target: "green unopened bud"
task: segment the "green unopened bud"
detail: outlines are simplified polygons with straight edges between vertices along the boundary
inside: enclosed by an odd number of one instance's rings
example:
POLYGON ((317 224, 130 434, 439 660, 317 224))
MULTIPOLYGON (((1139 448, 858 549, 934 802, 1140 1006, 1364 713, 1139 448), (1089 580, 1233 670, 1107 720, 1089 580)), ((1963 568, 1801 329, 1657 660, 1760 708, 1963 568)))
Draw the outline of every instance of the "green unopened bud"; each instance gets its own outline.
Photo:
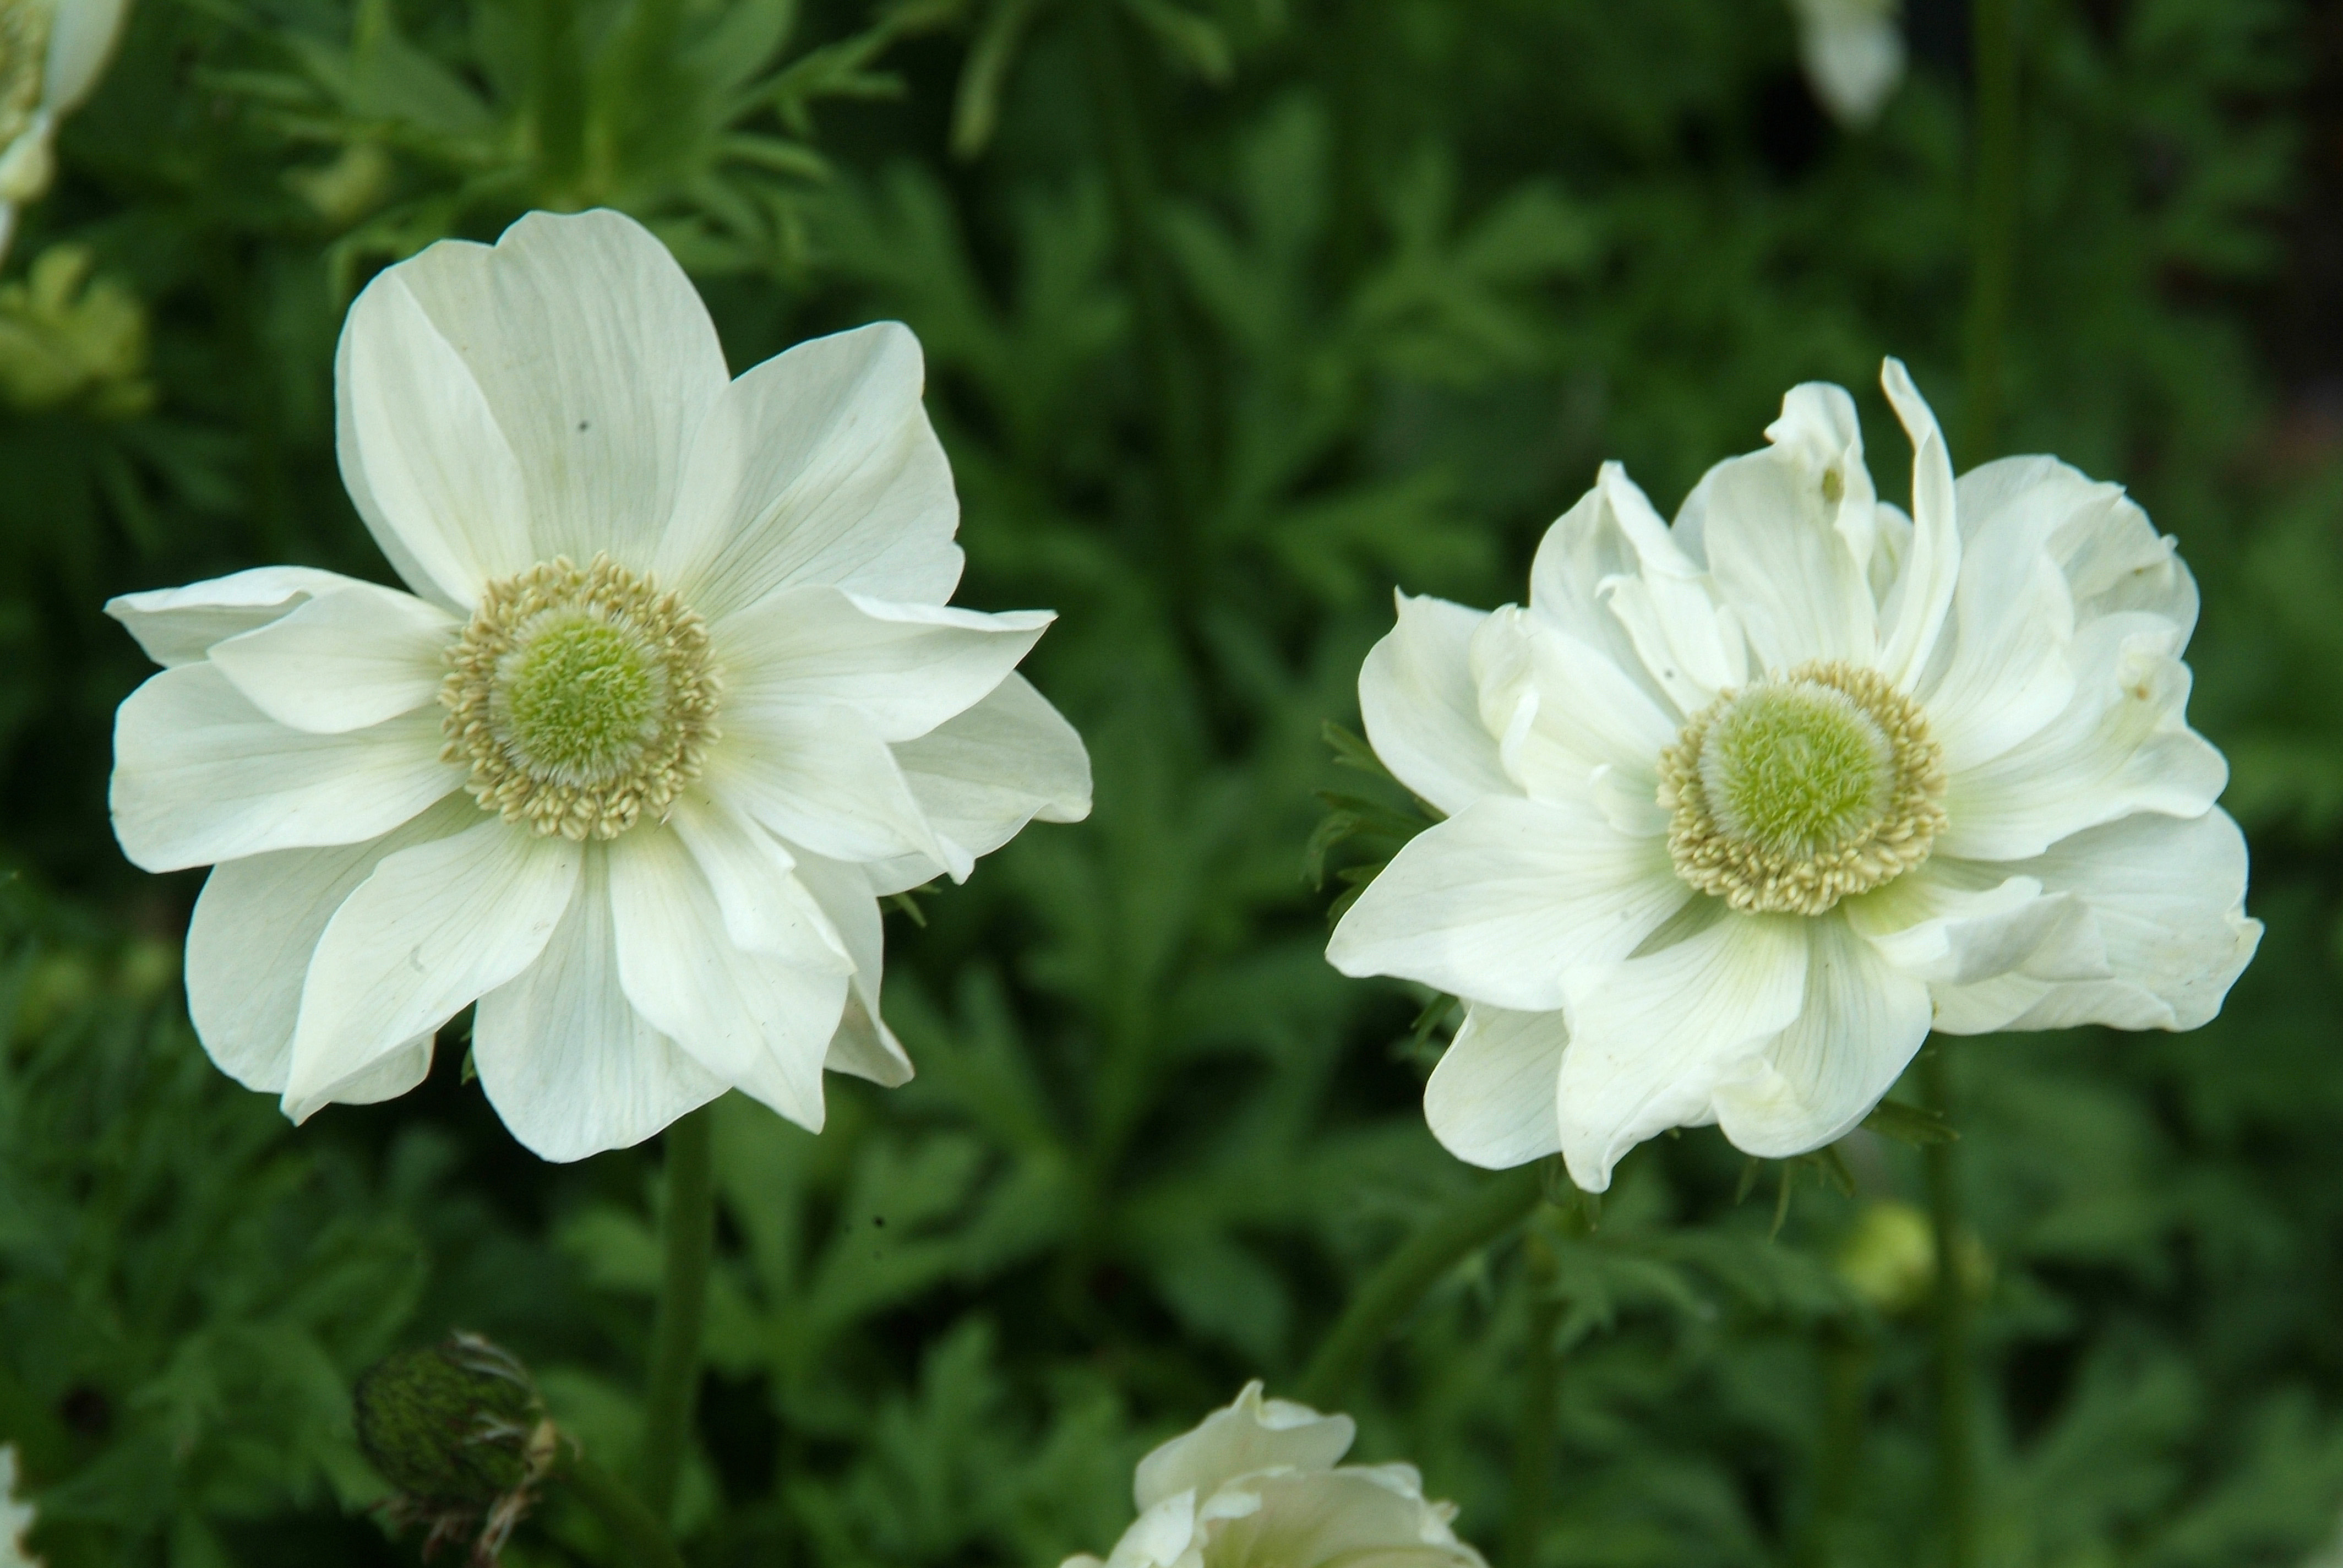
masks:
MULTIPOLYGON (((1910 1204, 1889 1201, 1866 1205, 1843 1243, 1836 1260, 1837 1271, 1857 1293, 1880 1312, 1895 1315, 1914 1311, 1924 1302, 1934 1287, 1936 1273, 1936 1232, 1928 1215, 1910 1204)), ((1993 1269, 1990 1257, 1973 1233, 1960 1231, 1955 1246, 1957 1271, 1966 1294, 1981 1299, 1990 1288, 1993 1269)))
POLYGON ((365 1373, 355 1389, 357 1438, 374 1467, 400 1494, 390 1509, 395 1521, 426 1523, 430 1530, 427 1551, 484 1523, 474 1554, 475 1562, 493 1562, 507 1535, 526 1512, 536 1486, 551 1464, 558 1436, 524 1366, 508 1352, 478 1335, 458 1332, 441 1343, 396 1353, 365 1373))

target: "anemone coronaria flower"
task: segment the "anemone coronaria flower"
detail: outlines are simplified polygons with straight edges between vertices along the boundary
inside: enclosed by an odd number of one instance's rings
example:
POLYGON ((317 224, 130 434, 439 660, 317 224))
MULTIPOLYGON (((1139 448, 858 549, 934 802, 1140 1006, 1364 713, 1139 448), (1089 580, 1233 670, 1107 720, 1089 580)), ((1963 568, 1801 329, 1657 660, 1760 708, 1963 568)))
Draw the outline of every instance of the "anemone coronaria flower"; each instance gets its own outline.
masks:
POLYGON ((350 308, 336 366, 339 458, 348 491, 406 591, 307 568, 277 567, 114 600, 108 608, 165 668, 121 706, 110 803, 125 853, 150 871, 213 865, 188 932, 186 978, 195 1027, 217 1065, 302 1119, 329 1101, 369 1102, 406 1091, 427 1073, 437 1029, 476 1001, 471 1050, 487 1095, 520 1141, 552 1160, 632 1143, 736 1086, 809 1129, 822 1124, 824 1066, 892 1083, 911 1067, 880 1016, 880 897, 947 874, 956 879, 1032 819, 1076 820, 1089 809, 1089 765, 1078 736, 1013 668, 1052 618, 1045 611, 985 615, 947 606, 961 568, 952 477, 921 406, 922 357, 909 330, 885 323, 801 344, 732 379, 701 301, 663 246, 629 218, 597 212, 523 217, 495 246, 445 241, 377 276, 350 308))
POLYGON ((1344 973, 1414 979, 1471 1004, 1424 1099, 1433 1131, 1460 1158, 1501 1168, 1561 1151, 1577 1184, 1599 1191, 1627 1149, 1665 1129, 1714 1123, 1747 1153, 1789 1157, 1853 1129, 1888 1091, 1932 1029, 1956 1034, 2087 1025, 2186 1030, 2208 1021, 2255 950, 2261 928, 2243 914, 2247 851, 2237 825, 2216 806, 2227 765, 2185 720, 2197 591, 2172 545, 2122 491, 2045 456, 2000 459, 1956 480, 1936 420, 1898 363, 1887 362, 1884 385, 1915 448, 1911 514, 1876 498, 1849 395, 1825 384, 1794 388, 1763 449, 1711 468, 1669 526, 1614 464, 1544 538, 1526 606, 1485 612, 1403 595, 1397 625, 1365 661, 1359 695, 1380 759, 1445 819, 1408 843, 1343 917, 1329 950, 1344 973))

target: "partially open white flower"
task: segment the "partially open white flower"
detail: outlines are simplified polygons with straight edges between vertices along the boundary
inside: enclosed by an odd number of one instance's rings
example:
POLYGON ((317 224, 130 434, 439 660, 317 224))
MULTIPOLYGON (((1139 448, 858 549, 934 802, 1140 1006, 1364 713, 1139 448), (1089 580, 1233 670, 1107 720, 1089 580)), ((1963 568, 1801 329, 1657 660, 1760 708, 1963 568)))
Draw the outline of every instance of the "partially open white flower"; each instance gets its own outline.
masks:
POLYGON ((1899 23, 1900 5, 1894 0, 1790 0, 1798 24, 1800 59, 1814 93, 1835 119, 1856 129, 1871 124, 1902 79, 1906 61, 1906 47, 1899 23))
POLYGON ((1898 362, 1887 361, 1884 384, 1915 446, 1913 516, 1876 500, 1848 394, 1824 384, 1793 389, 1762 450, 1711 468, 1668 527, 1615 464, 1544 538, 1533 567, 1531 605, 1488 613, 1402 595, 1397 627, 1368 657, 1359 688, 1369 738, 1392 772, 1449 818, 1410 842, 1343 918, 1328 951, 1345 974, 1408 977, 1473 1004, 1425 1093, 1431 1128, 1462 1159, 1502 1168, 1562 1151, 1579 1186, 1600 1191, 1627 1149, 1667 1128, 1716 1123, 1745 1151, 1783 1157, 1820 1147, 1855 1127, 1893 1084, 1932 1026, 1953 1034, 2091 1024, 2185 1030, 2208 1021, 2256 948, 2261 928, 2243 914, 2247 850, 2236 824, 2215 806, 2227 767, 2184 719, 2197 590, 2172 548, 2122 491, 2046 457, 1996 460, 1955 481, 1938 427, 1898 362))
POLYGON ((18 1478, 17 1451, 13 1444, 0 1446, 0 1568, 41 1568, 40 1560, 32 1557, 25 1538, 35 1520, 35 1510, 30 1503, 18 1501, 15 1494, 18 1478))
MULTIPOLYGON (((1133 1496, 1140 1513, 1103 1563, 1107 1568, 1485 1568, 1480 1554, 1453 1535, 1454 1504, 1425 1501, 1418 1472, 1409 1464, 1335 1467, 1355 1436, 1354 1423, 1345 1415, 1325 1416, 1292 1402, 1263 1399, 1261 1382, 1249 1382, 1232 1403, 1147 1455, 1137 1468, 1133 1496)), ((1102 1568, 1098 1557, 1078 1554, 1061 1568, 1102 1568)))
POLYGON ((921 355, 906 327, 886 323, 802 344, 732 380, 701 301, 663 246, 627 217, 528 216, 493 246, 446 241, 381 274, 351 307, 337 360, 340 464, 356 506, 412 594, 305 568, 265 568, 107 607, 164 666, 119 710, 111 807, 125 853, 151 871, 214 864, 187 937, 190 1014, 216 1063, 245 1084, 281 1094, 288 1116, 404 1093, 428 1070, 434 1030, 477 998, 473 1053, 487 1094, 523 1143, 560 1161, 637 1141, 734 1086, 810 1129, 823 1121, 823 1066, 895 1084, 912 1069, 880 1017, 880 897, 947 873, 957 879, 1032 819, 1079 820, 1090 807, 1089 763, 1075 732, 1013 669, 1052 617, 947 608, 962 566, 950 468, 921 407, 921 355))
POLYGON ((127 12, 127 0, 0 0, 0 257, 6 256, 17 208, 45 193, 54 176, 54 140, 59 122, 89 96, 112 53, 127 12))

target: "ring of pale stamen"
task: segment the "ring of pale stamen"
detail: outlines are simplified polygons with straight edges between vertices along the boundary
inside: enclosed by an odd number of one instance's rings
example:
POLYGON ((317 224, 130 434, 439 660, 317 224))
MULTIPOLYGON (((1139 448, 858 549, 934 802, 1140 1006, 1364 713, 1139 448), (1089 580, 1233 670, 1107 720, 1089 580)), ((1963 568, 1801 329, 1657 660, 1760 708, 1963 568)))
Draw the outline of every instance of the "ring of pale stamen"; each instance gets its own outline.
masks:
POLYGON ((1659 801, 1671 814, 1668 842, 1676 872, 1689 884, 1744 912, 1824 913, 1841 900, 1882 885, 1925 861, 1946 823, 1944 760, 1920 707, 1872 669, 1820 660, 1724 694, 1689 722, 1659 759, 1659 801))
POLYGON ((719 737, 714 722, 721 688, 704 619, 651 580, 599 556, 583 569, 561 558, 486 585, 470 622, 446 655, 450 671, 441 686, 445 760, 470 765, 466 788, 484 809, 545 835, 611 839, 635 825, 646 811, 662 819, 676 797, 701 770, 707 748, 719 737))

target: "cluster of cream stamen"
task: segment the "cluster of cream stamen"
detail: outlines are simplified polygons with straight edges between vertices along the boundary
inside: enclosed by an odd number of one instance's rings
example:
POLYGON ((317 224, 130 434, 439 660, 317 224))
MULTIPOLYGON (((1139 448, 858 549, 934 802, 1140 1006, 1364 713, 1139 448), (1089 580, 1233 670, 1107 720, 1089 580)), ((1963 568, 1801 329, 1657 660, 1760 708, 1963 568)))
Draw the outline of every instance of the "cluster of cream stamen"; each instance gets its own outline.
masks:
POLYGON ((1924 861, 1944 827, 1946 776, 1940 746, 1930 738, 1922 709, 1873 670, 1823 660, 1725 693, 1689 723, 1659 759, 1660 803, 1671 812, 1669 846, 1676 871, 1686 882, 1745 912, 1824 913, 1843 899, 1876 888, 1924 861))
POLYGON ((560 558, 487 585, 469 624, 447 655, 450 671, 441 689, 446 760, 470 764, 467 789, 485 809, 545 835, 611 839, 635 825, 647 811, 659 819, 701 769, 707 748, 719 737, 714 722, 721 689, 704 619, 645 578, 599 556, 583 569, 560 558))

